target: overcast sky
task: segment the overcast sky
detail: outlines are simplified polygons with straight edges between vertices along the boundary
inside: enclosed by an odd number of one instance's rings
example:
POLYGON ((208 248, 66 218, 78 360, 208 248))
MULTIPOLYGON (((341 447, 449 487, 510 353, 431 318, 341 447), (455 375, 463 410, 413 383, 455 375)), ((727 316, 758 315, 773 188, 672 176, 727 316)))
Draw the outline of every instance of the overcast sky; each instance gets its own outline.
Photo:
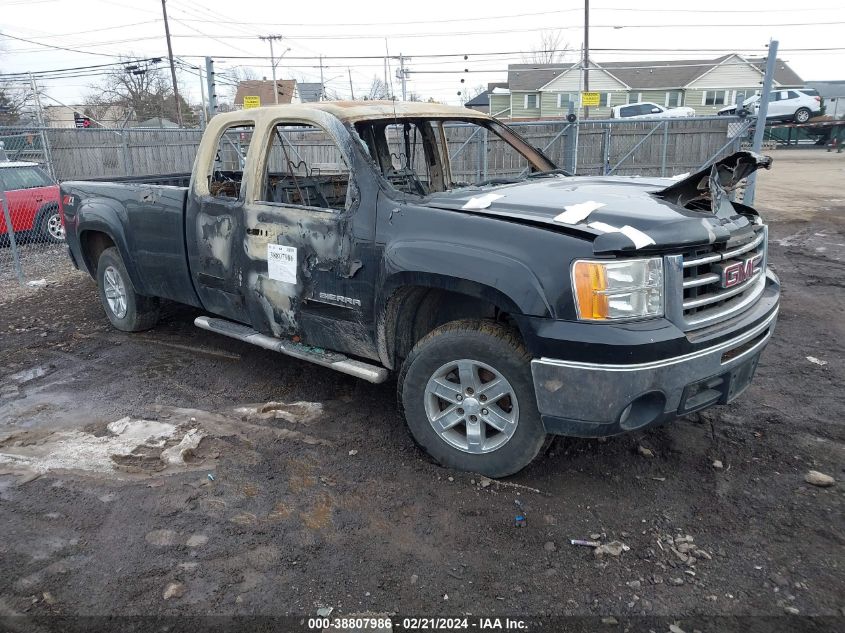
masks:
MULTIPOLYGON (((486 3, 437 0, 407 4, 397 0, 362 2, 331 0, 298 3, 261 0, 205 0, 200 4, 187 0, 167 0, 174 54, 188 63, 202 65, 202 56, 214 56, 218 73, 224 76, 238 66, 251 67, 258 76, 270 77, 269 45, 257 36, 280 33, 284 39, 276 44, 276 56, 284 52, 277 77, 313 81, 319 80, 319 60, 293 58, 325 55, 324 74, 328 88, 343 98, 350 97, 349 71, 356 94, 364 92, 374 75, 385 76, 382 59, 336 59, 340 56, 404 55, 410 57, 408 90, 449 103, 460 104, 459 90, 493 81, 505 81, 507 64, 525 61, 521 52, 539 47, 541 30, 558 30, 571 51, 564 59, 575 62, 583 42, 583 1, 561 0, 518 3, 486 3), (454 53, 453 57, 424 57, 454 53)), ((770 37, 780 40, 781 55, 804 80, 845 80, 845 4, 840 0, 818 0, 818 4, 781 0, 714 0, 671 3, 655 0, 592 0, 590 42, 593 61, 714 58, 731 49, 761 56, 770 37)), ((0 72, 40 71, 109 63, 121 56, 167 57, 160 0, 0 0, 0 34, 72 50, 59 50, 0 36, 0 72)), ((87 76, 41 81, 44 95, 76 105, 99 78, 92 69, 87 76)), ((190 102, 199 101, 200 78, 186 69, 178 73, 190 102)), ((391 61, 391 76, 397 95, 396 60, 391 61)))

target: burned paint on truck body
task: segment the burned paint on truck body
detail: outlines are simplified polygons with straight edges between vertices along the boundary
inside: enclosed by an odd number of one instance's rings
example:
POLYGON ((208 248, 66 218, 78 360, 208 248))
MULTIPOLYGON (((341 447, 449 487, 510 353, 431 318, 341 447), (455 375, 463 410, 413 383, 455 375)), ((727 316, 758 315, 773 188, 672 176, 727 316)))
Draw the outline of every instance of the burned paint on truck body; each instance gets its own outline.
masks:
MULTIPOLYGON (((188 188, 141 183, 66 182, 62 186, 68 245, 74 262, 94 275, 98 245, 115 244, 139 293, 193 305, 282 340, 296 336, 309 346, 341 352, 396 370, 412 344, 433 325, 472 315, 503 319, 517 327, 537 366, 532 365, 540 410, 548 431, 579 435, 605 435, 621 431, 621 403, 612 398, 604 420, 559 401, 558 373, 577 386, 576 376, 593 376, 582 364, 643 364, 701 354, 767 324, 763 346, 755 339, 757 356, 774 328, 779 286, 762 261, 762 285, 742 311, 699 327, 687 323, 678 298, 667 300, 667 313, 659 318, 597 324, 578 320, 570 270, 576 260, 660 257, 679 288, 666 288, 667 297, 680 290, 682 259, 703 253, 723 253, 766 236, 757 212, 729 201, 725 193, 735 184, 729 174, 744 175, 769 164, 761 157, 742 152, 684 180, 564 176, 554 165, 540 152, 485 114, 433 104, 338 103, 263 108, 216 116, 209 124, 198 152, 188 188), (318 128, 334 145, 349 171, 345 201, 333 208, 268 201, 270 147, 276 137, 284 150, 279 125, 318 128), (507 182, 453 183, 443 124, 451 121, 478 125, 513 147, 526 161, 525 173, 507 182), (235 197, 215 196, 216 177, 229 178, 215 170, 221 138, 237 125, 252 128, 235 197), (384 140, 391 124, 404 136, 405 150, 410 150, 409 131, 419 125, 429 183, 419 192, 411 157, 400 158, 398 169, 384 140), (561 223, 558 216, 566 207, 600 201, 587 220, 561 223), (280 257, 293 257, 282 276, 274 274, 267 254, 282 250, 280 257), (542 366, 544 359, 563 359, 567 366, 542 366), (485 313, 473 312, 472 304, 488 306, 485 313), (475 198, 492 198, 480 205, 475 198)), ((653 416, 654 422, 678 414, 680 394, 663 397, 666 408, 653 416)), ((592 378, 577 387, 592 397, 609 386, 592 378)), ((634 386, 646 393, 662 390, 654 378, 634 386)), ((293 185, 302 201, 301 183, 294 174, 293 185)))

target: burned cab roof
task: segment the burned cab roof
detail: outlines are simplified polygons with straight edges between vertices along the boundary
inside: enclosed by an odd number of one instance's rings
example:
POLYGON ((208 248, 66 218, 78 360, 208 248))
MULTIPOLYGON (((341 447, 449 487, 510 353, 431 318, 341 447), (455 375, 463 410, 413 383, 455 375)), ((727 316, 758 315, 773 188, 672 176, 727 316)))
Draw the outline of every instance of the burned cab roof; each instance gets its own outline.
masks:
POLYGON ((275 105, 224 114, 218 116, 241 119, 252 113, 259 116, 269 114, 276 117, 288 117, 305 118, 316 111, 328 113, 342 121, 352 123, 361 121, 399 118, 454 118, 488 120, 492 118, 487 114, 461 107, 429 103, 390 101, 329 101, 316 103, 275 105))

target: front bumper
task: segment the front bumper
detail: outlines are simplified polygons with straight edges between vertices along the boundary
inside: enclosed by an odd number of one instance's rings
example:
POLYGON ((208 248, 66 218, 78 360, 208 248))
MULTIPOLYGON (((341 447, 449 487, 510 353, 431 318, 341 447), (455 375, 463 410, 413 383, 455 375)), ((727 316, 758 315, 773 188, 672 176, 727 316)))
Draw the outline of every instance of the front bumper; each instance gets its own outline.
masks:
POLYGON ((584 437, 600 437, 637 429, 711 406, 731 402, 750 384, 760 356, 774 331, 778 310, 776 306, 760 321, 740 334, 711 346, 678 356, 636 364, 609 364, 541 358, 533 360, 531 365, 538 407, 548 433, 584 437))

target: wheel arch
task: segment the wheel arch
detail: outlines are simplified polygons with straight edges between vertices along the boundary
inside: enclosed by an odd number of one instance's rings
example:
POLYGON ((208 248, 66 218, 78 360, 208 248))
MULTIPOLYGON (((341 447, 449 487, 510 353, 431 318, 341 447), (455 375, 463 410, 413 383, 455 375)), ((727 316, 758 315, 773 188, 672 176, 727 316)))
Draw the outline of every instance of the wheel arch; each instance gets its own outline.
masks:
POLYGON ((97 275, 97 267, 100 255, 108 248, 113 247, 117 249, 121 257, 132 282, 136 289, 143 294, 141 280, 133 261, 129 256, 129 252, 122 231, 114 231, 113 227, 97 222, 90 222, 84 224, 78 231, 78 236, 83 262, 88 273, 95 279, 97 275))
POLYGON ((441 274, 425 274, 404 272, 395 275, 383 286, 376 310, 376 331, 377 347, 380 359, 384 365, 395 370, 417 342, 432 330, 450 321, 472 318, 480 318, 503 322, 516 327, 510 316, 523 313, 517 303, 500 289, 477 282, 441 274))

